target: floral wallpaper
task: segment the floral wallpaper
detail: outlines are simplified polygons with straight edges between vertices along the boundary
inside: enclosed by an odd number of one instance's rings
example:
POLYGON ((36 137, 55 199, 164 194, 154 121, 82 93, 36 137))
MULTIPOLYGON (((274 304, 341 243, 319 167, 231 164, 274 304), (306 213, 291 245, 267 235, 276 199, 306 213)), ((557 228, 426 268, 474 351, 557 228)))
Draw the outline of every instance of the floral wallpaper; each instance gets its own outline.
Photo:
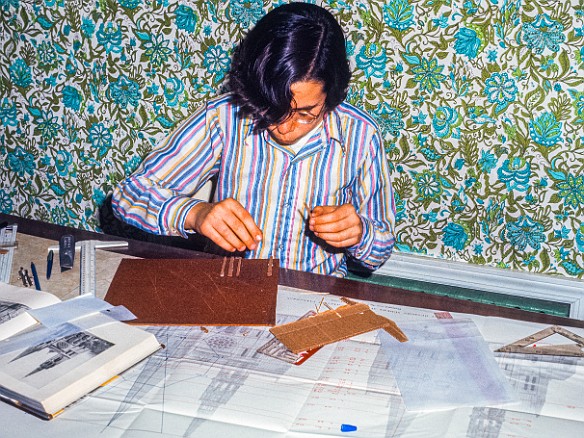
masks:
MULTIPOLYGON (((397 250, 508 268, 583 278, 584 266, 584 0, 407 0, 357 1, 317 1, 336 14, 348 35, 347 49, 355 72, 348 100, 372 113, 381 127, 397 195, 397 250)), ((118 181, 132 172, 153 146, 208 97, 221 93, 235 43, 265 12, 280 2, 253 0, 99 0, 92 2, 77 0, 0 0, 0 163, 0 212, 100 231, 97 211, 118 181)))

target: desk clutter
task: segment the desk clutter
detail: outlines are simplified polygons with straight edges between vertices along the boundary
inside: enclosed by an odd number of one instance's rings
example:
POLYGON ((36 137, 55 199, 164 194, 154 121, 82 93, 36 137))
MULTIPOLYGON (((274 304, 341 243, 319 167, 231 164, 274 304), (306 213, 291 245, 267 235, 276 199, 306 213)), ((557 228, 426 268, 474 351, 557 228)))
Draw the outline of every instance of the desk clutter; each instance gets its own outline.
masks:
POLYGON ((82 296, 63 302, 51 294, 0 283, 0 357, 0 400, 45 419, 53 419, 72 403, 158 350, 161 346, 154 335, 143 330, 123 323, 112 317, 112 307, 101 300, 88 296, 82 296))
POLYGON ((122 436, 289 437, 298 436, 409 437, 478 436, 581 436, 584 432, 584 385, 583 330, 465 314, 459 314, 338 297, 323 291, 309 291, 278 286, 278 260, 254 260, 233 258, 145 260, 99 251, 95 262, 96 294, 80 294, 80 257, 73 257, 73 267, 59 273, 57 252, 50 281, 45 279, 44 257, 55 242, 21 235, 13 249, 12 285, 0 283, 0 400, 0 418, 10 418, 2 427, 7 436, 122 436), (37 290, 34 283, 25 286, 17 274, 24 259, 35 261, 42 288, 52 287, 51 293, 37 290))
MULTIPOLYGON (((36 282, 30 265, 35 265, 39 289, 43 291, 52 293, 64 300, 78 296, 82 290, 94 292, 95 296, 103 298, 122 259, 132 259, 134 256, 106 251, 106 247, 111 249, 112 241, 82 240, 74 242, 74 251, 76 255, 71 259, 72 263, 61 266, 60 261, 60 246, 59 241, 19 233, 16 241, 16 224, 0 230, 0 239, 7 228, 11 229, 10 234, 15 233, 10 238, 15 239, 16 245, 5 249, 5 254, 0 253, 0 273, 4 274, 2 282, 21 287, 36 289, 36 282)), ((119 248, 123 245, 127 246, 127 242, 113 241, 114 246, 119 248)))

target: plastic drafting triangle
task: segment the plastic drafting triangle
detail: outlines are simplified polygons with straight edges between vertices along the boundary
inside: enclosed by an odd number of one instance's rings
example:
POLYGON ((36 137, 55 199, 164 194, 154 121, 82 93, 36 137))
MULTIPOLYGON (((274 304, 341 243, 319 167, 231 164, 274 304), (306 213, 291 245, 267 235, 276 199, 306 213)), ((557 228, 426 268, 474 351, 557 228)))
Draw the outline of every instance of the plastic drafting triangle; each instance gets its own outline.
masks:
POLYGON ((584 357, 584 338, 558 326, 552 326, 496 350, 496 352, 520 353, 527 354, 554 355, 565 356, 584 357), (535 343, 555 334, 558 334, 572 341, 570 344, 552 345, 538 345, 535 343))

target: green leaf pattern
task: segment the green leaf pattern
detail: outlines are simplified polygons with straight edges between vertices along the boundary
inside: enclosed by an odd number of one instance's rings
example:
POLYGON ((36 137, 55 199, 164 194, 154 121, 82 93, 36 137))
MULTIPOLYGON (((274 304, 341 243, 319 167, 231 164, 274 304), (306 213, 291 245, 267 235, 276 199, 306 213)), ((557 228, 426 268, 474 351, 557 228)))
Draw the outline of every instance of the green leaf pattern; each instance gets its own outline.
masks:
MULTIPOLYGON (((347 47, 354 73, 348 101, 368 111, 379 122, 396 192, 398 250, 528 271, 584 277, 584 4, 580 1, 562 2, 514 0, 411 0, 363 1, 318 0, 338 17, 347 34, 347 47)), ((148 151, 208 98, 221 93, 235 44, 257 20, 278 2, 255 0, 99 0, 95 2, 48 0, 42 2, 0 1, 0 212, 99 231, 96 212, 116 183, 135 170, 148 151)))

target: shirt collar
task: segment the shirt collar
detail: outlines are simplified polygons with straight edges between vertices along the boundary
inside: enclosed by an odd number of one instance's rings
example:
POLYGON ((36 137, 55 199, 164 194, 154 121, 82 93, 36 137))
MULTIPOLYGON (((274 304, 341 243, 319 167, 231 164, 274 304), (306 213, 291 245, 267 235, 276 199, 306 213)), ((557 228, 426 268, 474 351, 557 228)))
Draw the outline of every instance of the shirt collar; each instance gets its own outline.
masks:
POLYGON ((324 129, 326 136, 328 145, 336 142, 343 150, 343 155, 344 153, 343 131, 342 128, 341 119, 337 111, 333 110, 326 115, 324 119, 324 129))
MULTIPOLYGON (((335 144, 342 149, 344 155, 345 154, 343 139, 343 132, 341 119, 337 111, 333 110, 325 114, 323 121, 323 128, 326 144, 332 145, 335 144)), ((248 119, 249 122, 245 123, 247 129, 245 135, 246 140, 253 135, 254 122, 248 119)), ((271 137, 266 129, 259 133, 265 141, 280 147, 271 137)))

